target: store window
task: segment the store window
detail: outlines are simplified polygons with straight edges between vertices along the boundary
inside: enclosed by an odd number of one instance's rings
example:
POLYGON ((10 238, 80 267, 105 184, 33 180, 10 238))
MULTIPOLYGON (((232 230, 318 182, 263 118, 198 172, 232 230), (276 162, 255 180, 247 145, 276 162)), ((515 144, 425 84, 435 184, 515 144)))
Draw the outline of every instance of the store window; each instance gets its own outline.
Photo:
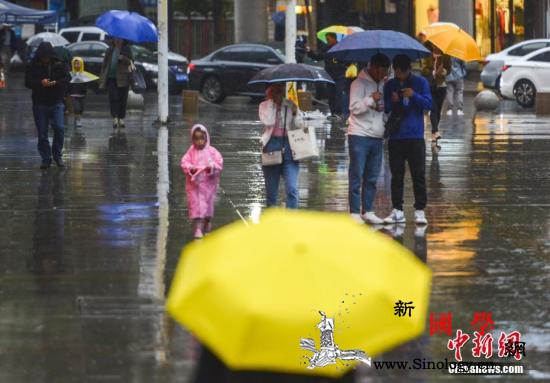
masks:
POLYGON ((485 56, 493 52, 497 52, 517 43, 525 40, 526 36, 525 13, 525 0, 475 0, 475 19, 476 41, 480 49, 482 55, 485 56))
POLYGON ((415 0, 415 16, 416 36, 426 27, 431 24, 435 22, 439 22, 439 0, 415 0))

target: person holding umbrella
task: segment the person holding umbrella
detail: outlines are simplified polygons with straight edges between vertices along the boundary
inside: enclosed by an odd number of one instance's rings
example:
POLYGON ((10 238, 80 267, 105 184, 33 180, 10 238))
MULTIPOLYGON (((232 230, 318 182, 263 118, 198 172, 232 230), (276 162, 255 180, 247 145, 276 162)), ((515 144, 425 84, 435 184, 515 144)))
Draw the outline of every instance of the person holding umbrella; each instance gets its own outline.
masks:
POLYGON ((126 111, 129 88, 129 80, 130 68, 133 58, 131 50, 126 40, 115 38, 110 41, 111 45, 107 50, 102 65, 100 79, 100 89, 108 89, 110 110, 113 120, 113 128, 124 128, 125 124, 124 119, 126 115, 126 111))
POLYGON ((310 48, 306 46, 306 50, 309 57, 317 61, 324 60, 325 65, 325 69, 330 76, 335 81, 335 85, 331 85, 328 87, 329 105, 331 115, 330 118, 335 119, 343 119, 344 111, 344 103, 343 99, 347 83, 345 75, 347 66, 332 57, 328 57, 326 53, 339 42, 338 41, 336 33, 330 32, 325 34, 326 44, 325 48, 322 52, 316 53, 312 52, 310 48))
POLYGON ((441 50, 430 42, 426 42, 425 44, 432 53, 432 55, 423 60, 422 74, 429 82, 432 95, 432 107, 430 113, 430 117, 432 136, 432 141, 435 145, 441 137, 438 127, 440 122, 442 109, 447 93, 446 76, 451 73, 452 68, 452 64, 450 56, 443 54, 441 50))
POLYGON ((298 208, 298 183, 299 163, 293 159, 287 134, 288 130, 297 121, 297 109, 296 105, 284 97, 285 89, 285 83, 274 83, 267 88, 266 95, 266 100, 261 103, 259 107, 259 117, 265 128, 260 140, 262 145, 262 152, 266 154, 280 152, 281 160, 273 164, 268 164, 263 161, 262 166, 265 181, 266 195, 266 203, 267 207, 277 206, 279 182, 281 177, 284 179, 286 194, 286 207, 292 209, 298 208))
POLYGON ((348 133, 348 141, 350 161, 349 170, 349 198, 350 212, 353 219, 360 223, 366 222, 374 224, 381 224, 385 222, 373 212, 373 205, 376 189, 376 184, 382 163, 383 151, 383 140, 385 131, 384 124, 384 109, 383 88, 390 64, 389 58, 382 54, 376 54, 371 59, 368 67, 363 69, 351 85, 350 102, 350 113, 348 133))
POLYGON ((428 83, 426 79, 411 73, 411 58, 406 55, 401 54, 394 57, 392 64, 395 74, 395 78, 389 80, 384 87, 384 104, 386 113, 399 113, 397 130, 390 133, 388 148, 391 174, 391 193, 393 209, 391 213, 384 221, 389 224, 402 223, 406 221, 403 209, 404 178, 405 172, 405 162, 408 162, 413 182, 413 188, 415 200, 415 223, 420 224, 427 224, 424 209, 427 203, 427 197, 425 175, 424 111, 432 110, 432 98, 428 83))
POLYGON ((41 169, 48 169, 52 161, 52 156, 58 167, 64 167, 62 156, 64 137, 64 112, 63 99, 71 77, 66 67, 57 56, 52 45, 48 42, 42 42, 37 49, 35 56, 26 70, 25 81, 25 86, 32 90, 33 112, 38 134, 38 150, 42 159, 41 169), (50 148, 48 133, 50 122, 54 131, 53 144, 50 148))

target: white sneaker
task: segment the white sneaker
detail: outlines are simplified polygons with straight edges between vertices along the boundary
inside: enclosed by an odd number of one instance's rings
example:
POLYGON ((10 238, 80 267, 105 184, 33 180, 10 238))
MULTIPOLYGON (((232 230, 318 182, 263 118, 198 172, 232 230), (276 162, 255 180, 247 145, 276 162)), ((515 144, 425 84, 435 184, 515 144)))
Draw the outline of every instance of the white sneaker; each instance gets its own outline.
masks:
POLYGON ((406 219, 403 211, 395 209, 393 209, 390 215, 384 219, 384 222, 388 224, 401 223, 405 223, 406 219))
POLYGON ((383 224, 384 222, 384 220, 378 217, 374 212, 370 211, 371 212, 367 212, 362 215, 362 219, 366 222, 372 224, 383 224))
POLYGON ((361 215, 357 213, 351 213, 351 217, 356 223, 363 224, 365 223, 361 215))
POLYGON ((415 213, 415 223, 418 224, 422 225, 426 225, 428 222, 426 218, 425 213, 423 210, 416 210, 415 213))
POLYGON ((113 117, 113 128, 118 128, 119 123, 119 119, 115 117, 114 119, 113 117))
POLYGON ((448 109, 447 113, 445 114, 448 116, 453 116, 453 111, 452 109, 448 109))
POLYGON ((457 112, 457 116, 464 116, 464 112, 460 109, 458 109, 457 112))
POLYGON ((123 119, 119 119, 118 122, 119 120, 119 125, 121 128, 125 128, 125 123, 123 119))

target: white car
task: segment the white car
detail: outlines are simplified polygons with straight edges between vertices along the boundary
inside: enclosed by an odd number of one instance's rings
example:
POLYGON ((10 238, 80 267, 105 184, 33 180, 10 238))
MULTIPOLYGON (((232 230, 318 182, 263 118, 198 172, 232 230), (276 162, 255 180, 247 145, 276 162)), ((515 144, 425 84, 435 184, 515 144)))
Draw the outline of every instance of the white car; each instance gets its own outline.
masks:
POLYGON ((515 60, 520 60, 525 56, 530 53, 543 48, 550 47, 550 39, 535 39, 521 42, 501 51, 497 53, 491 54, 486 57, 483 69, 480 77, 482 82, 485 87, 498 89, 501 74, 501 70, 505 62, 511 62, 515 60))
POLYGON ((505 63, 502 69, 502 73, 500 81, 500 90, 503 97, 512 99, 514 98, 522 107, 529 107, 534 105, 537 93, 550 93, 550 48, 543 48, 529 54, 520 59, 505 63))

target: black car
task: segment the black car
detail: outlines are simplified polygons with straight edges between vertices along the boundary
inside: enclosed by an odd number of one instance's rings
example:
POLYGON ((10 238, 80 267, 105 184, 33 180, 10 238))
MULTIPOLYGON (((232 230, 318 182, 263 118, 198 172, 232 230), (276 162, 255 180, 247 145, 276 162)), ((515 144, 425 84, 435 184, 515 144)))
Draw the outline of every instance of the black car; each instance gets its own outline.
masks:
POLYGON ((222 102, 226 96, 235 95, 245 95, 255 97, 263 97, 265 86, 261 85, 247 86, 248 81, 260 70, 286 62, 285 58, 281 52, 267 45, 259 44, 236 44, 224 47, 199 60, 192 61, 188 66, 189 80, 189 88, 200 91, 207 101, 218 103, 222 102))
MULTIPOLYGON (((109 45, 101 41, 83 41, 68 45, 67 48, 71 53, 73 57, 79 56, 84 60, 85 70, 94 74, 100 77, 101 67, 105 53, 109 45)), ((143 75, 146 81, 148 88, 156 89, 158 74, 157 55, 144 47, 136 45, 131 45, 132 52, 136 67, 143 75)), ((169 69, 169 88, 171 93, 180 93, 187 85, 187 61, 179 55, 172 54, 168 61, 169 69)))

